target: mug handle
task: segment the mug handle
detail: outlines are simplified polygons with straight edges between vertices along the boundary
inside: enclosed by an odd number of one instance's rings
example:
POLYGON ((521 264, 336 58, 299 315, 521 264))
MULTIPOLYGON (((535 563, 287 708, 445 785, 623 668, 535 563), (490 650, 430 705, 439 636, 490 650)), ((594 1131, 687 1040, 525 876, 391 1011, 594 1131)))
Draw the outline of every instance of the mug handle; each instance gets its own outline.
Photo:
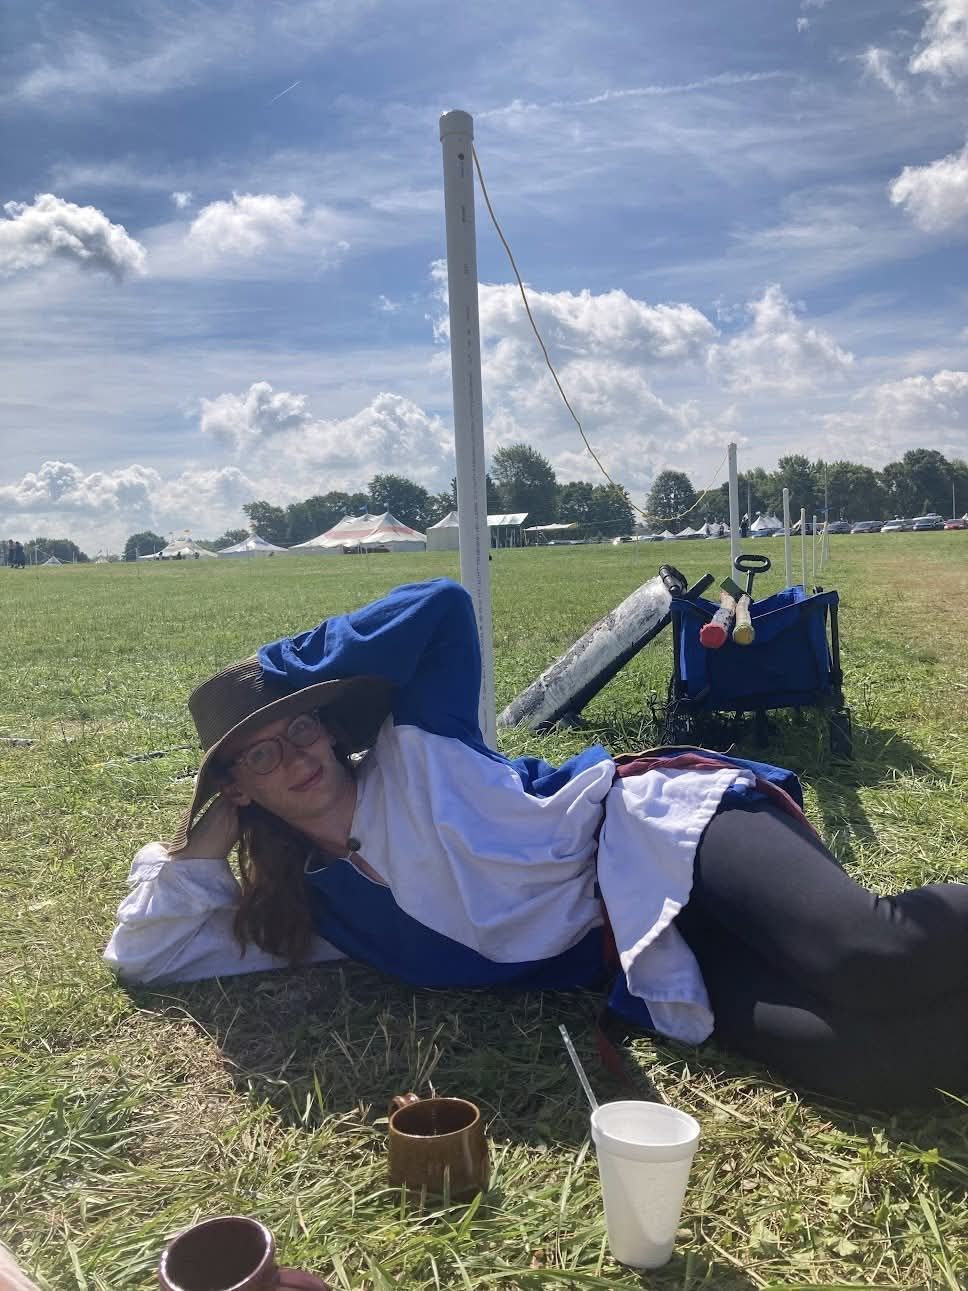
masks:
POLYGON ((411 1105, 420 1101, 420 1097, 413 1092, 408 1092, 403 1094, 394 1096, 390 1101, 388 1105, 387 1115, 389 1120, 398 1111, 407 1106, 411 1105))
POLYGON ((290 1267, 280 1267, 277 1271, 277 1281, 275 1285, 278 1291, 332 1291, 329 1284, 309 1273, 290 1267))

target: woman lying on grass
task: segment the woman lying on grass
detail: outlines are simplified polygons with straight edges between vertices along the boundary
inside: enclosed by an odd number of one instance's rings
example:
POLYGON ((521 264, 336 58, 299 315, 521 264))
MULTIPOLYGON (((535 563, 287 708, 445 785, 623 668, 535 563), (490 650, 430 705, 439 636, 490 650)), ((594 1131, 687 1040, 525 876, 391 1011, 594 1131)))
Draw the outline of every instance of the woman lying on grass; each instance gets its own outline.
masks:
POLYGON ((938 884, 882 899, 857 886, 819 840, 796 805, 799 787, 789 772, 697 752, 614 760, 595 746, 556 769, 535 758, 508 759, 484 745, 478 724, 479 644, 470 600, 457 583, 438 580, 399 588, 377 602, 275 643, 201 684, 188 701, 205 751, 191 808, 172 842, 148 844, 136 856, 105 959, 130 982, 190 980, 349 956, 418 987, 599 988, 612 981, 609 1003, 622 1016, 687 1044, 714 1041, 766 1064, 799 1086, 878 1106, 897 1106, 968 1088, 968 884, 938 884), (237 844, 241 885, 226 859, 237 844))

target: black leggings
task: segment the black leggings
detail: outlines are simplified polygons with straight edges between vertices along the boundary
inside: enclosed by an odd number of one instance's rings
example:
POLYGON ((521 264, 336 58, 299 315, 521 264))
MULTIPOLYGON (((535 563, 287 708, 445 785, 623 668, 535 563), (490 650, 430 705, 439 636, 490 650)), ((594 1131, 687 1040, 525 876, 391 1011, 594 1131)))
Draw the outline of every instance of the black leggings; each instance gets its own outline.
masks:
POLYGON ((968 1090, 968 883, 933 884, 892 897, 878 897, 856 884, 817 838, 774 805, 763 801, 727 807, 712 819, 698 848, 692 896, 676 922, 700 964, 715 1015, 715 1042, 766 1064, 795 1085, 885 1109, 929 1100, 939 1089, 962 1095, 968 1090))

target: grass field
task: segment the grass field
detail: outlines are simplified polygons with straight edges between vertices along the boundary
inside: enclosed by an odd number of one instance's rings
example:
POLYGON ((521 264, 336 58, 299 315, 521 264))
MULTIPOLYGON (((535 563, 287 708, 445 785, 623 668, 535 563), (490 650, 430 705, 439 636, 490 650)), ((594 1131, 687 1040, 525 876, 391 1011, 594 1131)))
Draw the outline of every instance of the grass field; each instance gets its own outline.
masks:
MULTIPOLYGON (((676 1252, 668 1268, 641 1279, 609 1260, 585 1109, 559 1044, 557 1022, 567 1023, 602 1097, 621 1095, 594 1055, 595 997, 479 995, 405 990, 362 968, 318 969, 153 991, 121 989, 99 963, 131 855, 142 841, 163 836, 187 798, 195 751, 184 699, 194 682, 261 643, 376 596, 398 582, 457 572, 455 554, 0 571, 4 664, 0 679, 0 837, 5 915, 0 936, 0 1233, 44 1288, 148 1288, 165 1239, 200 1215, 255 1213, 274 1230, 287 1262, 316 1269, 339 1288, 582 1287, 700 1288, 878 1286, 958 1289, 968 1273, 968 1109, 962 1104, 893 1119, 795 1095, 757 1068, 717 1053, 639 1039, 628 1053, 628 1070, 698 1117, 704 1128, 676 1252), (433 1088, 478 1100, 489 1121, 495 1165, 492 1190, 472 1207, 428 1208, 385 1187, 385 1104, 393 1092, 433 1088)), ((849 768, 829 766, 819 722, 782 722, 769 756, 803 773, 810 816, 853 871, 884 891, 968 873, 968 669, 968 534, 949 533, 834 537, 824 584, 841 590, 846 690, 854 714, 856 759, 849 768)), ((671 555, 687 574, 726 573, 725 542, 498 552, 492 564, 500 705, 671 555)), ((594 732, 504 738, 505 750, 559 758, 598 737, 617 752, 653 744, 648 695, 664 691, 672 654, 667 634, 636 659, 588 709, 594 732)), ((782 565, 782 545, 756 544, 782 565)))

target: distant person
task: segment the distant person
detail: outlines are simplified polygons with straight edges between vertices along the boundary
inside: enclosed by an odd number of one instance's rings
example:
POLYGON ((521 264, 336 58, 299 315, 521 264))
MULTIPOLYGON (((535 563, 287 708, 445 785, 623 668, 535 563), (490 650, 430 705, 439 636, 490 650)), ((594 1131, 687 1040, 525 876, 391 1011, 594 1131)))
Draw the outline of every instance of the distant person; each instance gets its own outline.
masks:
POLYGON ((743 515, 740 524, 740 533, 742 539, 746 539, 749 536, 750 522, 748 513, 743 515))
POLYGON ((26 558, 23 546, 19 541, 14 541, 14 567, 22 569, 26 567, 26 558))

